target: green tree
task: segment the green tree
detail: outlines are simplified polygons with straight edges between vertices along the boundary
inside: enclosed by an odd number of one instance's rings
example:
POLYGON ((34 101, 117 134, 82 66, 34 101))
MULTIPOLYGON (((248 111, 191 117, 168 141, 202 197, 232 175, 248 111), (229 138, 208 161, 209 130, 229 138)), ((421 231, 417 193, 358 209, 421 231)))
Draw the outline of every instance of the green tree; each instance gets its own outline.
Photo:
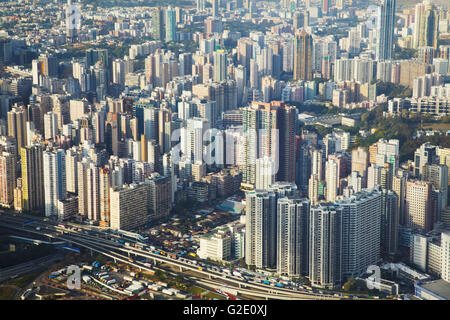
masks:
POLYGON ((395 55, 395 60, 404 60, 402 59, 408 60, 418 56, 418 52, 416 49, 408 48, 402 48, 398 46, 395 46, 394 57, 395 55))
POLYGON ((344 291, 350 292, 351 291, 355 290, 356 286, 356 281, 352 276, 344 285, 343 287, 344 291))
POLYGON ((182 274, 177 274, 177 276, 175 278, 175 282, 176 286, 182 290, 187 290, 188 286, 188 283, 185 278, 184 278, 182 274))
POLYGON ((159 280, 162 281, 166 280, 167 278, 167 274, 163 271, 159 269, 155 271, 155 273, 154 277, 159 280))

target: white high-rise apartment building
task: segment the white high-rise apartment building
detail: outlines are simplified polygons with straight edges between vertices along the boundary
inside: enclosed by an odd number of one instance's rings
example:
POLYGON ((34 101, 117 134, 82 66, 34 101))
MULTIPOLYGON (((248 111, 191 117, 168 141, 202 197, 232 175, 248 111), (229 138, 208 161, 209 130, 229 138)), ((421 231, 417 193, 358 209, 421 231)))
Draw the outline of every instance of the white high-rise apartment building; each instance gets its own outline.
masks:
POLYGON ((338 194, 338 185, 339 179, 338 164, 335 160, 331 159, 326 162, 326 172, 325 176, 326 180, 326 200, 329 201, 335 201, 338 194))
POLYGON ((82 80, 82 76, 86 71, 86 65, 84 61, 76 61, 72 63, 72 70, 73 78, 77 79, 80 81, 80 85, 82 80))
POLYGON ((343 281, 351 277, 355 277, 367 269, 368 266, 379 262, 380 258, 381 226, 381 216, 383 211, 382 204, 382 195, 381 188, 366 189, 347 198, 345 198, 334 202, 342 208, 342 239, 343 247, 341 252, 342 256, 342 271, 343 281))
POLYGON ((342 218, 342 208, 329 203, 322 203, 317 206, 310 209, 309 228, 309 278, 313 286, 332 288, 342 283, 342 250, 343 242, 342 235, 343 231, 342 218))
POLYGON ((256 168, 255 179, 256 189, 260 189, 263 190, 267 189, 269 185, 273 184, 275 181, 275 165, 273 159, 269 157, 265 156, 256 160, 256 168))
POLYGON ((257 190, 246 193, 246 230, 245 235, 246 239, 245 250, 245 260, 247 265, 254 265, 258 268, 272 268, 276 266, 276 205, 276 196, 274 192, 269 192, 260 190, 257 190))
POLYGON ((312 151, 312 156, 311 173, 312 175, 316 174, 320 182, 321 181, 323 180, 323 156, 322 151, 316 149, 312 151))
POLYGON ((143 119, 144 125, 144 130, 145 138, 148 140, 156 140, 158 135, 158 109, 156 108, 150 107, 152 108, 145 108, 144 111, 144 115, 143 119))
POLYGON ((74 147, 66 151, 66 186, 67 192, 76 193, 78 192, 78 162, 81 161, 81 156, 74 147))
POLYGON ((250 88, 256 88, 256 89, 260 87, 259 82, 259 68, 257 63, 255 59, 250 59, 250 72, 249 79, 250 83, 250 88))
POLYGON ((87 175, 87 171, 89 164, 89 162, 87 158, 85 158, 81 160, 83 161, 79 161, 77 165, 77 172, 78 188, 77 186, 78 194, 78 199, 79 203, 78 210, 79 214, 83 216, 87 216, 87 179, 86 181, 87 175))
POLYGON ((58 132, 58 118, 57 114, 51 111, 47 112, 44 116, 44 139, 47 140, 55 138, 58 132))
POLYGON ((307 199, 303 199, 292 197, 284 197, 277 200, 277 272, 279 275, 298 276, 307 274, 309 270, 309 255, 308 251, 309 235, 309 221, 310 201, 307 199))
POLYGON ((376 165, 383 166, 387 162, 393 164, 394 172, 398 169, 399 165, 399 140, 395 139, 386 140, 382 139, 377 142, 377 148, 376 165))
POLYGON ((113 83, 118 84, 124 85, 125 81, 125 64, 123 60, 119 59, 115 59, 113 62, 112 66, 113 68, 113 83))
POLYGON ((352 187, 353 191, 356 192, 360 192, 362 189, 362 178, 358 172, 356 171, 352 171, 349 181, 349 186, 352 187))
POLYGON ((148 185, 144 184, 140 184, 138 185, 134 184, 132 185, 127 185, 121 188, 117 187, 110 188, 110 228, 117 230, 130 230, 138 227, 144 224, 148 221, 147 215, 148 205, 148 185))
POLYGON ((353 79, 352 64, 352 60, 347 58, 344 58, 336 60, 336 62, 334 70, 334 78, 336 82, 346 81, 350 81, 353 79))
POLYGON ((226 74, 227 62, 227 55, 226 53, 223 49, 219 49, 221 50, 218 50, 213 53, 214 65, 214 81, 216 82, 220 82, 226 80, 227 76, 226 74))
POLYGON ((33 85, 37 85, 37 87, 40 83, 40 74, 41 64, 40 60, 36 59, 34 60, 32 60, 32 71, 33 85))
POLYGON ((394 40, 395 17, 396 7, 396 0, 384 0, 383 5, 379 7, 378 13, 377 30, 377 45, 376 56, 378 61, 390 60, 393 58, 394 40))
POLYGON ((308 182, 308 196, 311 202, 312 207, 313 206, 317 205, 319 201, 319 197, 318 190, 320 181, 317 174, 312 174, 308 182))
POLYGON ((410 260, 419 270, 424 272, 426 271, 427 263, 427 258, 428 238, 424 235, 418 234, 414 234, 412 237, 413 240, 411 245, 410 252, 410 260))
POLYGON ((336 60, 337 48, 337 43, 330 37, 325 38, 319 38, 313 40, 313 57, 312 61, 313 65, 313 71, 318 72, 322 71, 322 63, 323 59, 328 59, 330 63, 334 65, 336 60))
POLYGON ((374 62, 373 60, 364 58, 364 59, 359 58, 355 58, 353 61, 353 80, 354 80, 361 83, 362 84, 366 83, 370 83, 373 79, 375 75, 374 72, 374 62))
POLYGON ((99 176, 100 168, 91 163, 87 171, 87 178, 86 176, 87 184, 87 194, 88 202, 87 200, 88 210, 87 215, 90 220, 96 221, 100 220, 100 183, 99 176))
POLYGON ((406 226, 415 229, 420 229, 426 232, 430 231, 433 225, 432 204, 432 184, 424 181, 408 181, 406 184, 406 205, 405 222, 406 226))
POLYGON ((66 169, 65 154, 63 150, 59 150, 55 151, 45 151, 43 155, 44 183, 44 196, 45 216, 58 216, 58 200, 65 200, 67 195, 66 188, 66 169))
POLYGON ((193 163, 203 162, 204 146, 203 140, 205 132, 209 129, 209 123, 207 119, 195 117, 187 120, 186 123, 186 127, 182 129, 181 141, 181 145, 182 151, 187 160, 193 163))

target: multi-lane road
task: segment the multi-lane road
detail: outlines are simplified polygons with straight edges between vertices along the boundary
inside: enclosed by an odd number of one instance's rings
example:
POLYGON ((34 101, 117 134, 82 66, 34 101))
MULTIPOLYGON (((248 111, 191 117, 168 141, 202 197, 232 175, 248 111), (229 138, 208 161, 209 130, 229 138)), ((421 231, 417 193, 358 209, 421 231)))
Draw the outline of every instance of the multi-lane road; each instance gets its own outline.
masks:
POLYGON ((62 258, 58 255, 53 254, 53 255, 46 256, 17 265, 10 267, 0 269, 0 282, 7 280, 13 277, 20 276, 31 272, 37 269, 45 268, 51 265, 55 261, 62 258))
POLYGON ((55 222, 49 221, 45 221, 41 218, 32 217, 23 215, 15 215, 3 213, 0 216, 0 226, 12 230, 20 231, 42 236, 52 239, 56 239, 65 241, 71 245, 85 248, 102 254, 116 261, 120 261, 142 270, 154 270, 136 259, 143 258, 161 264, 170 265, 181 272, 188 270, 195 274, 198 282, 211 287, 216 288, 221 287, 233 289, 244 294, 266 299, 301 300, 323 299, 332 300, 336 300, 341 298, 326 293, 322 294, 305 291, 299 291, 291 289, 278 287, 246 280, 209 269, 183 261, 166 256, 153 253, 146 244, 142 244, 142 249, 130 246, 126 246, 111 238, 111 234, 101 231, 95 227, 83 225, 76 225, 76 231, 75 228, 60 226, 55 222), (30 224, 23 224, 31 220, 35 220, 30 224), (84 233, 89 230, 90 234, 84 233))

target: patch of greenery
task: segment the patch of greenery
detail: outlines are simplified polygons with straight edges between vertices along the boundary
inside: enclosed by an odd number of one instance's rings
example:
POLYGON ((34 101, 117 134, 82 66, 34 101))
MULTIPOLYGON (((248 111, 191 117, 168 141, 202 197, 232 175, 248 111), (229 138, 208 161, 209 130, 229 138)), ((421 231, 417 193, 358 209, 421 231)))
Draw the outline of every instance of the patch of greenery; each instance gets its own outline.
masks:
POLYGON ((127 56, 130 48, 130 45, 124 45, 122 46, 118 46, 116 47, 112 50, 110 52, 113 58, 123 58, 126 54, 127 56))
POLYGON ((164 42, 162 48, 174 52, 177 57, 181 53, 195 53, 197 50, 197 45, 195 42, 191 41, 184 41, 180 42, 164 42))
MULTIPOLYGON (((343 292, 350 294, 363 294, 380 295, 380 292, 375 290, 370 290, 368 289, 365 281, 363 280, 357 280, 353 278, 351 278, 344 284, 343 288, 343 292)), ((342 292, 342 290, 331 290, 333 291, 342 292)))
POLYGON ((157 270, 156 270, 154 275, 153 278, 154 279, 158 281, 165 281, 169 278, 168 277, 167 273, 159 269, 157 270))
MULTIPOLYGON (((375 132, 364 138, 357 134, 355 137, 355 143, 351 146, 351 150, 358 147, 367 147, 375 143, 381 139, 398 139, 400 144, 399 157, 400 162, 406 161, 413 158, 414 151, 422 144, 427 142, 444 147, 450 147, 450 137, 443 134, 423 137, 419 139, 412 139, 413 133, 418 129, 421 122, 432 122, 431 115, 410 114, 409 116, 405 113, 400 116, 384 118, 383 113, 386 109, 386 104, 383 104, 361 115, 361 120, 357 126, 351 129, 352 132, 357 132, 362 129, 367 130, 375 129, 375 132)), ((450 121, 450 117, 446 117, 438 122, 445 122, 450 121)))
POLYGON ((317 133, 320 137, 324 137, 328 134, 332 133, 333 129, 333 127, 325 127, 321 125, 316 124, 314 125, 307 125, 303 127, 305 129, 309 131, 317 133))
POLYGON ((414 154, 415 150, 421 146, 424 143, 428 142, 434 145, 438 145, 444 148, 450 148, 450 137, 444 134, 436 135, 423 137, 418 139, 410 139, 406 140, 402 145, 401 143, 400 152, 400 161, 405 161, 409 159, 413 159, 414 154))
POLYGON ((408 48, 402 48, 398 46, 395 46, 394 54, 395 60, 408 60, 414 58, 418 56, 418 52, 416 49, 408 48))
POLYGON ((314 104, 304 104, 296 102, 286 102, 290 105, 296 107, 299 113, 310 112, 308 113, 313 113, 316 115, 321 115, 325 114, 331 110, 326 105, 314 104))
POLYGON ((223 296, 213 292, 208 292, 210 293, 207 293, 204 297, 208 299, 215 299, 219 300, 223 300, 227 299, 223 296))
POLYGON ((15 294, 15 290, 13 288, 5 286, 1 286, 3 287, 0 287, 0 300, 10 300, 13 298, 15 294))
POLYGON ((333 28, 328 28, 322 31, 319 31, 315 33, 317 35, 323 37, 325 36, 332 35, 338 38, 338 39, 341 38, 345 37, 348 35, 348 31, 346 29, 335 27, 331 27, 333 28))
POLYGON ((377 95, 379 95, 383 94, 387 96, 391 99, 395 97, 396 98, 403 98, 410 97, 412 96, 412 92, 411 88, 410 88, 400 85, 392 83, 377 81, 377 95))
POLYGON ((343 287, 344 291, 352 291, 356 289, 356 280, 354 278, 350 278, 344 285, 343 287))
POLYGON ((191 286, 189 287, 188 288, 188 292, 192 294, 193 295, 201 295, 205 290, 199 287, 195 286, 191 286))
MULTIPOLYGON (((375 129, 375 132, 364 138, 359 135, 355 136, 355 142, 352 148, 363 147, 367 147, 375 143, 381 139, 398 139, 401 147, 406 142, 411 139, 412 135, 416 129, 418 124, 418 121, 414 119, 399 117, 383 118, 383 112, 386 105, 381 105, 370 111, 365 113, 361 116, 361 120, 357 128, 359 129, 370 130, 375 129)), ((400 149, 400 154, 401 162, 406 155, 400 149)))
POLYGON ((17 286, 21 288, 23 288, 29 284, 37 277, 38 277, 41 272, 35 272, 28 274, 18 278, 8 281, 8 284, 17 286))
POLYGON ((181 290, 185 291, 187 290, 189 286, 189 282, 182 276, 184 275, 179 274, 178 273, 173 282, 175 286, 176 287, 181 290))

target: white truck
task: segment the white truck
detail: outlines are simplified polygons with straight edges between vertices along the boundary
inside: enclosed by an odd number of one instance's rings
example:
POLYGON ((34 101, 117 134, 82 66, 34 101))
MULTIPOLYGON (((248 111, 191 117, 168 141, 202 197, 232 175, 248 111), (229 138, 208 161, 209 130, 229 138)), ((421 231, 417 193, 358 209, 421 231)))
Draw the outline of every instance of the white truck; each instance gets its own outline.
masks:
POLYGON ((240 277, 242 277, 242 274, 238 271, 233 271, 233 276, 240 277))
POLYGON ((123 276, 123 280, 131 282, 132 280, 133 282, 133 278, 129 276, 123 276))
POLYGON ((93 269, 93 267, 88 265, 85 265, 84 264, 83 269, 90 271, 94 270, 93 269))

